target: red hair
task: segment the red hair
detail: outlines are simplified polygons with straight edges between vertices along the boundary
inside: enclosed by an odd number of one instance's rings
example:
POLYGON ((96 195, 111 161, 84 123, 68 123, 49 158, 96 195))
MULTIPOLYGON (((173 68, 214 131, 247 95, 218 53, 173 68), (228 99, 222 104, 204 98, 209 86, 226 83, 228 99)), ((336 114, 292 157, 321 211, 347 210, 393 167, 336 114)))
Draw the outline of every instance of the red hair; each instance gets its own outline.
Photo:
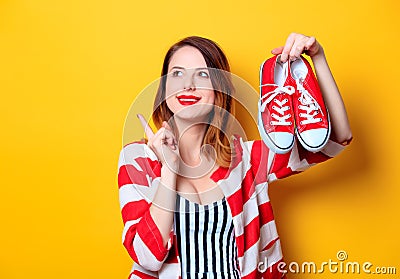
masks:
MULTIPOLYGON (((196 36, 192 36, 183 39, 171 46, 165 56, 161 73, 161 79, 154 102, 153 112, 152 117, 153 121, 157 128, 161 127, 163 121, 169 121, 173 114, 166 104, 166 79, 168 72, 168 68, 171 58, 176 51, 185 46, 190 46, 199 50, 204 57, 207 67, 211 68, 210 75, 215 94, 214 108, 210 115, 209 123, 203 141, 203 145, 209 145, 213 147, 216 153, 216 163, 220 166, 227 167, 230 165, 232 153, 229 140, 231 135, 230 130, 229 120, 234 111, 232 95, 234 91, 233 85, 229 75, 230 67, 227 59, 221 48, 212 40, 196 36), (215 109, 217 107, 222 109, 215 109)), ((209 157, 210 153, 205 149, 206 153, 209 157)), ((173 122, 169 124, 173 126, 173 122)))

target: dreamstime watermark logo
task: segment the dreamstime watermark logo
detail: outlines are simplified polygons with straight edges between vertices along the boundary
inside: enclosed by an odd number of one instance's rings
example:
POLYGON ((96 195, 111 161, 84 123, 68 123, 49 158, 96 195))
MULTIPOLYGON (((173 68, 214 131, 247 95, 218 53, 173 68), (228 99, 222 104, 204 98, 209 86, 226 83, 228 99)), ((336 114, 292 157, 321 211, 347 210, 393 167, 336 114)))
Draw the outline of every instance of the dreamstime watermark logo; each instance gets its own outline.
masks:
POLYGON ((308 273, 319 274, 328 272, 334 274, 338 273, 343 274, 386 274, 384 275, 392 274, 396 274, 397 270, 395 266, 374 266, 371 262, 367 261, 362 263, 355 261, 348 261, 348 256, 347 252, 343 250, 339 250, 336 255, 336 259, 334 260, 330 259, 319 264, 309 261, 300 263, 296 262, 285 263, 287 262, 272 263, 266 258, 258 264, 258 271, 262 273, 266 272, 269 269, 277 269, 279 272, 284 274, 289 273, 301 274, 308 273))

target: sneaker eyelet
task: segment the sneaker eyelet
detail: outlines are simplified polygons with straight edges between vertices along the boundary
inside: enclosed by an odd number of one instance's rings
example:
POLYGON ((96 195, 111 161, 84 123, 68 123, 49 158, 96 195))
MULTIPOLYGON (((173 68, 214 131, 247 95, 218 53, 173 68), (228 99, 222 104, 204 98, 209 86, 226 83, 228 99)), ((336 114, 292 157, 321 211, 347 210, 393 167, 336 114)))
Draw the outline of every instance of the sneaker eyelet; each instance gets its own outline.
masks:
POLYGON ((273 125, 272 122, 273 121, 270 121, 270 125, 273 125))

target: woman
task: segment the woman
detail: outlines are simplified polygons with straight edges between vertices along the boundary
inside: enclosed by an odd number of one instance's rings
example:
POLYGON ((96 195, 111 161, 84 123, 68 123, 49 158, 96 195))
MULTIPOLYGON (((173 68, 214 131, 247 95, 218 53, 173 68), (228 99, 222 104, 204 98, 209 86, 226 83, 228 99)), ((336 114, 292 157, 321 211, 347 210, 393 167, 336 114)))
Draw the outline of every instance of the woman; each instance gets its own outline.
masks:
POLYGON ((272 53, 280 56, 281 61, 295 60, 305 51, 313 61, 322 93, 329 112, 332 129, 330 140, 322 152, 312 153, 299 146, 286 154, 273 154, 261 140, 245 141, 238 135, 230 139, 228 119, 232 112, 232 93, 234 89, 226 73, 230 71, 228 62, 223 52, 213 41, 199 37, 188 37, 173 45, 166 55, 162 70, 162 77, 155 101, 153 120, 159 130, 154 133, 140 114, 138 115, 145 130, 148 142, 134 142, 124 146, 120 156, 118 177, 121 207, 124 224, 123 243, 134 262, 130 278, 281 278, 284 274, 280 267, 283 257, 266 186, 273 181, 301 171, 313 164, 327 160, 339 153, 352 137, 344 105, 325 58, 324 51, 315 38, 293 33, 288 37, 285 46, 274 49, 272 53), (212 152, 204 146, 212 147, 212 152))

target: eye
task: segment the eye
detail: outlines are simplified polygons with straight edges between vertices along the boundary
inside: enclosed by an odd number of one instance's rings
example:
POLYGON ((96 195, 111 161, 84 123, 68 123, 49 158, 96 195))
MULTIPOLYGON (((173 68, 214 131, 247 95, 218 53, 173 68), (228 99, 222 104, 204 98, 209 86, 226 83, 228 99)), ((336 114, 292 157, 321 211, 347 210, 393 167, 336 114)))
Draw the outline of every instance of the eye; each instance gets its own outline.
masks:
POLYGON ((199 71, 198 74, 200 77, 209 78, 209 75, 207 71, 199 71))
POLYGON ((172 76, 175 77, 179 77, 183 76, 183 72, 180 70, 175 70, 172 72, 172 76))

